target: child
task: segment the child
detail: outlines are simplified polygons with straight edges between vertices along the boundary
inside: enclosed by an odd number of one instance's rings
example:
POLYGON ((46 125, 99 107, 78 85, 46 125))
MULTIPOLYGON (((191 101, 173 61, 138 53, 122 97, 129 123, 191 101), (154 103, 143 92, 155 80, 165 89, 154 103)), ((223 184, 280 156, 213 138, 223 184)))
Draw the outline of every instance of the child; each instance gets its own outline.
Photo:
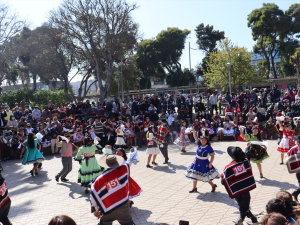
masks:
POLYGON ((244 220, 246 216, 252 220, 252 223, 257 223, 257 219, 250 210, 250 201, 251 197, 250 195, 250 191, 257 187, 253 176, 252 171, 251 165, 247 158, 245 158, 245 154, 241 148, 237 147, 229 146, 227 149, 228 155, 234 160, 229 164, 227 165, 221 175, 222 179, 221 183, 225 186, 226 190, 231 198, 235 198, 239 206, 240 215, 234 225, 242 225, 244 220))

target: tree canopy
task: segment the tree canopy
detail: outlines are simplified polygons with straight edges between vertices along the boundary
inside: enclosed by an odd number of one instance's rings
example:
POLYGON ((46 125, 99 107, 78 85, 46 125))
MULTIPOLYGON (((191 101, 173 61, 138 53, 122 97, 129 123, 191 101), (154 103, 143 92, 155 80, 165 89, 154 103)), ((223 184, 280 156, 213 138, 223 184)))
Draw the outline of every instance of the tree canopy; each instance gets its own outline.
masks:
POLYGON ((263 65, 258 65, 252 64, 252 58, 251 60, 252 53, 248 51, 245 47, 240 47, 234 44, 227 38, 218 42, 218 52, 211 52, 207 64, 207 70, 204 74, 204 77, 207 83, 210 87, 219 87, 224 90, 229 88, 229 73, 227 63, 230 61, 233 65, 231 68, 231 82, 232 90, 239 89, 243 86, 261 82, 265 79, 266 73, 263 65))

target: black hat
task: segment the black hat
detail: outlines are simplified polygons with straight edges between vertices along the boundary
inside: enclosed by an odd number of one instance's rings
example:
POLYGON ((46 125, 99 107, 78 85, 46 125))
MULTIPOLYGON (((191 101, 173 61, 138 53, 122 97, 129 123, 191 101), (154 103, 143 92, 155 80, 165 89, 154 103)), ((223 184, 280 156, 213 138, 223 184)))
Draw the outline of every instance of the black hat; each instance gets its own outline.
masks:
POLYGON ((292 124, 290 122, 286 122, 285 121, 284 126, 288 126, 292 124))
POLYGON ((161 123, 168 123, 166 119, 161 119, 161 123))
POLYGON ((300 135, 296 135, 298 136, 292 137, 292 140, 296 141, 300 143, 300 135))
POLYGON ((87 126, 86 129, 87 131, 92 129, 92 126, 87 126))
POLYGON ((230 146, 227 148, 227 152, 231 158, 232 158, 236 161, 238 162, 241 161, 245 160, 245 154, 240 147, 236 147, 230 146))

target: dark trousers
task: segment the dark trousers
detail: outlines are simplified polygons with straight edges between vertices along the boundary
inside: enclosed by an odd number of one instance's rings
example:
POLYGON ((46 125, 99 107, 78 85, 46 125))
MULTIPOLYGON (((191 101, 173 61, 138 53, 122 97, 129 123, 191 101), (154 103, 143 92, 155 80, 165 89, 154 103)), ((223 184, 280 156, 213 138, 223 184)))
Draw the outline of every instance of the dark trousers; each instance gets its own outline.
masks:
POLYGON ((3 143, 3 148, 2 159, 5 160, 9 157, 10 157, 11 149, 12 148, 8 145, 3 143))
POLYGON ((212 115, 213 113, 214 108, 216 113, 218 109, 217 110, 217 105, 212 105, 212 115))
POLYGON ((165 159, 165 162, 168 162, 169 158, 168 157, 168 148, 167 150, 168 146, 168 143, 163 143, 163 145, 162 143, 163 147, 160 147, 160 150, 163 155, 165 159))
POLYGON ((136 135, 136 143, 137 141, 136 145, 138 146, 142 146, 142 139, 143 141, 142 136, 142 132, 137 132, 135 133, 136 135))
POLYGON ((71 172, 72 168, 72 157, 62 157, 61 161, 62 159, 63 168, 57 175, 57 177, 62 177, 60 178, 65 179, 67 175, 71 172))
POLYGON ((4 225, 12 225, 8 218, 8 215, 10 210, 11 202, 10 197, 3 205, 0 209, 0 222, 4 225))
POLYGON ((113 148, 113 147, 115 143, 115 136, 110 136, 110 137, 107 143, 109 145, 113 148))
POLYGON ((299 193, 300 193, 300 173, 297 173, 296 176, 299 186, 299 187, 296 191, 299 193))
POLYGON ((102 216, 100 220, 100 225, 112 225, 113 221, 118 221, 120 224, 125 225, 133 225, 134 223, 131 216, 131 212, 130 207, 128 202, 125 203, 125 204, 119 207, 113 211, 109 213, 102 216))
POLYGON ((249 210, 250 206, 250 202, 251 198, 250 193, 249 191, 246 192, 241 194, 236 197, 235 198, 236 202, 237 201, 239 208, 239 210, 241 217, 245 217, 248 210, 249 210))

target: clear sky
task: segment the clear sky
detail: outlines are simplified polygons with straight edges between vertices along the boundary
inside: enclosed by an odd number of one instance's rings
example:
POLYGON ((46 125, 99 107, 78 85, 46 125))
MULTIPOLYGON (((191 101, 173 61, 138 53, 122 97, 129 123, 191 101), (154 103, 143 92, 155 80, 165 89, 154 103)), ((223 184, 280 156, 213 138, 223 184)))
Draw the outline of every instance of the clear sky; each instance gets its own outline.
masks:
MULTIPOLYGON (((140 31, 144 39, 153 38, 161 31, 165 30, 169 27, 177 27, 180 29, 187 29, 192 31, 187 40, 181 60, 182 68, 189 68, 189 62, 188 45, 190 41, 191 48, 197 49, 196 38, 194 31, 197 25, 201 23, 213 25, 215 30, 225 31, 225 36, 229 38, 240 46, 246 47, 251 51, 254 44, 252 37, 250 28, 247 27, 247 17, 253 9, 259 8, 267 1, 255 0, 166 0, 126 0, 131 3, 136 3, 141 7, 132 14, 134 20, 140 24, 140 31)), ((58 6, 61 0, 7 0, 8 3, 18 12, 20 16, 28 19, 32 23, 31 28, 38 26, 47 20, 46 14, 50 10, 58 6)), ((191 50, 191 64, 192 68, 196 66, 202 60, 203 54, 200 50, 191 50)), ((275 0, 269 3, 274 3, 278 5, 280 9, 287 10, 296 1, 286 0, 275 0)))

